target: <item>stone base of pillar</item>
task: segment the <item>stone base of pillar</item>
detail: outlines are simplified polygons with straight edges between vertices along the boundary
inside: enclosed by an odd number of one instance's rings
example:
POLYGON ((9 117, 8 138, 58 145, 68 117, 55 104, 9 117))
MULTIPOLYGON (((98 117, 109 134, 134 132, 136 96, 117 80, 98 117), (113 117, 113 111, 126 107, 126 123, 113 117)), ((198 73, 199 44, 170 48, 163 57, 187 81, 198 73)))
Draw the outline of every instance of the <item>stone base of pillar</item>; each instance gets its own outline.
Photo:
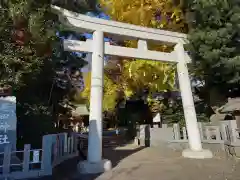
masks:
POLYGON ((78 165, 78 172, 81 174, 95 174, 102 173, 108 171, 112 169, 112 164, 110 160, 103 159, 102 161, 96 163, 92 163, 88 161, 81 161, 78 165))
POLYGON ((212 158, 213 156, 213 154, 210 150, 204 149, 200 151, 194 151, 190 149, 185 149, 184 151, 183 149, 182 156, 186 158, 199 159, 203 159, 212 158))

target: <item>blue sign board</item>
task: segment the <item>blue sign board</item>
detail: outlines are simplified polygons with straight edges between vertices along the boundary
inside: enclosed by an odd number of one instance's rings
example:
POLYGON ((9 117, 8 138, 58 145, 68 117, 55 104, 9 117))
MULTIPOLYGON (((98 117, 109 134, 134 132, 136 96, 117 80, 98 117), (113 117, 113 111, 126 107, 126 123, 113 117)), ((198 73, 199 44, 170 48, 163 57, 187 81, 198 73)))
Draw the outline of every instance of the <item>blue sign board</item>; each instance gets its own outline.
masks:
POLYGON ((4 152, 4 148, 7 144, 11 144, 12 148, 12 150, 15 150, 16 148, 16 126, 17 122, 16 113, 16 97, 12 96, 7 96, 9 97, 0 97, 0 152, 4 152))

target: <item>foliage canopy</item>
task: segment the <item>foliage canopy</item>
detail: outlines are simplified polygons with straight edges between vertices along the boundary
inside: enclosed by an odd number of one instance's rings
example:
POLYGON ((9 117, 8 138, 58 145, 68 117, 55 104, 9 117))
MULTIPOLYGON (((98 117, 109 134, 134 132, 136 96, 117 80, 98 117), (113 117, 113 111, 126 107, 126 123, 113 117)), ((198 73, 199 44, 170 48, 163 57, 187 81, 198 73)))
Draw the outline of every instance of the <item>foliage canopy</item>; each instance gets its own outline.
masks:
MULTIPOLYGON (((136 59, 127 60, 125 59, 119 58, 121 62, 115 59, 112 59, 117 63, 111 63, 111 57, 105 68, 105 76, 109 77, 108 81, 109 83, 104 85, 105 93, 109 95, 109 99, 111 99, 109 105, 112 105, 112 110, 118 102, 113 103, 112 100, 118 97, 118 92, 107 86, 109 85, 114 87, 117 86, 118 91, 123 91, 126 98, 129 98, 137 94, 140 95, 147 89, 149 93, 152 93, 169 89, 172 90, 175 88, 175 67, 171 65, 164 63, 152 61, 136 59)), ((114 20, 139 25, 156 28, 166 29, 176 31, 185 32, 187 29, 186 25, 184 21, 184 16, 180 6, 175 6, 171 1, 165 0, 158 1, 150 0, 142 0, 130 1, 124 0, 120 1, 112 0, 101 0, 100 2, 102 10, 114 20)), ((162 44, 159 45, 149 44, 149 48, 165 52, 170 50, 172 48, 162 44)), ((136 42, 132 41, 125 42, 115 42, 116 44, 123 43, 128 47, 136 47, 136 42)), ((87 82, 86 86, 88 86, 87 82)))
POLYGON ((240 6, 239 1, 231 0, 224 0, 220 1, 214 0, 213 1, 207 0, 197 0, 190 3, 190 10, 191 19, 189 37, 190 43, 188 48, 193 59, 193 73, 198 80, 204 82, 207 95, 213 89, 224 96, 229 96, 233 91, 239 95, 239 86, 240 78, 239 74, 240 70, 240 6))
MULTIPOLYGON (((56 34, 57 30, 61 36, 69 36, 72 32, 67 32, 63 33, 58 23, 58 17, 51 12, 51 0, 5 0, 0 2, 0 86, 11 86, 13 90, 13 94, 17 97, 18 134, 19 142, 24 139, 24 143, 30 143, 34 146, 41 145, 41 138, 43 134, 55 132, 54 123, 57 123, 59 113, 65 113, 67 110, 62 111, 60 104, 68 100, 71 93, 74 88, 80 88, 76 84, 81 76, 79 69, 84 63, 82 58, 73 53, 64 52, 61 44, 61 40, 56 34)), ((61 3, 59 4, 71 10, 72 4, 61 3)))

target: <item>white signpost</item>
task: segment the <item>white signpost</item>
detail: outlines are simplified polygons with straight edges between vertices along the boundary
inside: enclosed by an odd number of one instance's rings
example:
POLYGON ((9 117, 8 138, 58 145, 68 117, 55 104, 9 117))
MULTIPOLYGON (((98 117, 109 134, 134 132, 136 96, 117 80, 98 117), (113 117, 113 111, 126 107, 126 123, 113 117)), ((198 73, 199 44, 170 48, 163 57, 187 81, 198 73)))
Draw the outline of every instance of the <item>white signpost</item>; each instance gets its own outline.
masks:
POLYGON ((33 163, 39 163, 40 161, 40 155, 39 150, 34 150, 33 153, 33 163))

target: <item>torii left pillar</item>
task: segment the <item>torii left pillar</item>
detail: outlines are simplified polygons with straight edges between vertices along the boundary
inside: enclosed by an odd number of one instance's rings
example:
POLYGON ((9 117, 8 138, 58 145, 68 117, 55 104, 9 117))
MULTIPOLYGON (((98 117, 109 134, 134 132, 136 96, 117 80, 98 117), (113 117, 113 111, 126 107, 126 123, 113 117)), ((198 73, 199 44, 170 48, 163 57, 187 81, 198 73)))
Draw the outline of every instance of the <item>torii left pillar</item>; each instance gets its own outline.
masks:
POLYGON ((109 170, 113 167, 109 160, 102 160, 102 123, 103 91, 103 83, 104 53, 104 33, 101 31, 95 31, 93 34, 93 44, 92 63, 91 82, 90 105, 89 125, 88 146, 88 155, 87 160, 79 163, 78 166, 79 172, 83 174, 92 174, 104 172, 109 170))

